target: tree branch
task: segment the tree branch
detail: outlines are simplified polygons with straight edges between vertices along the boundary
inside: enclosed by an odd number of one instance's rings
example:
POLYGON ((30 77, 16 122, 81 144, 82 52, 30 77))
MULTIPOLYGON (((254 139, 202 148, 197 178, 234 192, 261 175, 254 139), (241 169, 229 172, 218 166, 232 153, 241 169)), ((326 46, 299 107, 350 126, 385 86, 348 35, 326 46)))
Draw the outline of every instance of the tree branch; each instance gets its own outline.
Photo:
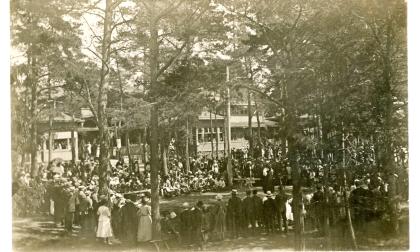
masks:
POLYGON ((94 116, 96 123, 100 122, 99 121, 93 105, 91 96, 89 87, 88 86, 85 79, 84 81, 83 79, 83 85, 85 88, 87 93, 87 97, 85 97, 81 96, 88 102, 88 104, 94 116))
POLYGON ((183 44, 171 58, 170 60, 166 62, 166 63, 163 67, 159 69, 157 73, 157 77, 158 77, 171 66, 174 61, 180 56, 183 50, 186 46, 187 45, 187 41, 186 40, 183 44))

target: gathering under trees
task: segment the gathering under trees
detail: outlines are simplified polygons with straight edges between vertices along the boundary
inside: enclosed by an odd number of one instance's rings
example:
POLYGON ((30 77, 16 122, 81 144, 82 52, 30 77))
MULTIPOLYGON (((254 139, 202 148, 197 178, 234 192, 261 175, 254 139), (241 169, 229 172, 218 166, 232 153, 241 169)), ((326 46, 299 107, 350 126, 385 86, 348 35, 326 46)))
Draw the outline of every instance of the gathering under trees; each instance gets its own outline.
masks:
MULTIPOLYGON (((211 132, 211 160, 222 160, 226 175, 226 188, 235 189, 237 178, 235 155, 231 154, 230 115, 231 100, 240 99, 246 103, 247 126, 244 130, 248 146, 248 159, 257 163, 264 159, 264 147, 273 140, 278 149, 272 160, 290 172, 291 202, 295 250, 305 250, 305 221, 307 185, 305 178, 308 166, 316 170, 317 183, 323 187, 323 198, 328 205, 332 195, 328 188, 336 185, 343 194, 345 213, 344 231, 349 239, 351 249, 359 249, 355 230, 357 221, 351 211, 352 198, 347 189, 360 177, 378 174, 387 186, 387 212, 392 233, 400 233, 399 206, 403 199, 402 192, 408 185, 407 32, 406 2, 401 0, 267 0, 259 1, 237 0, 233 1, 219 0, 62 0, 11 0, 11 43, 18 56, 11 59, 12 137, 13 167, 21 166, 30 155, 30 177, 35 178, 41 175, 37 158, 42 139, 38 125, 42 113, 50 114, 49 150, 53 144, 51 126, 53 118, 59 111, 75 116, 81 108, 90 108, 97 129, 99 194, 110 200, 113 138, 125 139, 131 168, 136 162, 130 148, 132 141, 148 148, 142 155, 150 170, 151 223, 153 240, 162 240, 161 213, 162 182, 172 174, 174 156, 182 165, 182 172, 189 176, 199 155, 195 133, 202 111, 207 111, 211 132), (269 136, 261 121, 262 116, 275 122, 273 133, 269 136), (224 137, 214 136, 213 127, 223 127, 224 137), (219 150, 222 140, 226 146, 222 155, 219 150), (225 125, 216 126, 222 118, 225 125)), ((322 224, 325 238, 329 239, 336 231, 325 217, 322 224)), ((76 166, 75 139, 72 135, 72 163, 76 166)), ((280 180, 279 187, 287 186, 280 180)))

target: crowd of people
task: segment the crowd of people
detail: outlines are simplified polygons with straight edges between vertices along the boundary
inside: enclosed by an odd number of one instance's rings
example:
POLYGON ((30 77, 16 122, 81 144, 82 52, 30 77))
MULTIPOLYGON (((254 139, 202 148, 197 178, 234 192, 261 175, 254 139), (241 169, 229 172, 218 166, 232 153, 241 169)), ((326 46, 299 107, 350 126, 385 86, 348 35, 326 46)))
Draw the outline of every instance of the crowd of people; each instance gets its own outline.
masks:
MULTIPOLYGON (((235 181, 239 181, 243 178, 258 178, 257 183, 248 185, 252 189, 257 184, 262 186, 262 192, 247 189, 245 198, 239 198, 237 190, 232 190, 229 199, 224 198, 227 182, 227 162, 225 158, 215 159, 204 156, 191 159, 187 171, 186 161, 173 156, 169 158, 166 172, 161 172, 160 181, 160 194, 164 197, 172 197, 196 192, 200 193, 209 191, 219 193, 214 200, 208 202, 198 201, 194 206, 187 202, 182 205, 182 210, 166 210, 161 213, 161 222, 164 239, 176 244, 201 248, 210 240, 222 240, 227 237, 250 236, 263 232, 267 233, 288 232, 289 228, 293 228, 292 197, 284 191, 285 186, 291 184, 291 172, 287 164, 279 161, 276 146, 270 146, 257 158, 250 157, 246 150, 233 150, 232 157, 233 176, 235 181)), ((33 188, 37 185, 43 185, 43 196, 34 200, 42 202, 42 210, 54 216, 55 225, 63 227, 66 233, 72 233, 75 226, 79 226, 82 234, 94 234, 108 244, 112 243, 113 238, 130 242, 146 242, 152 239, 152 223, 150 201, 150 167, 147 163, 142 170, 137 162, 129 164, 120 159, 109 171, 107 176, 108 196, 100 194, 99 161, 92 158, 73 164, 62 162, 52 163, 47 167, 40 166, 39 177, 31 178, 29 174, 21 170, 16 173, 13 185, 13 194, 24 188, 33 188)), ((302 185, 309 190, 302 195, 302 212, 305 223, 305 229, 315 229, 323 234, 327 219, 331 227, 344 227, 346 218, 345 195, 349 196, 348 200, 356 228, 360 229, 371 220, 386 218, 388 214, 399 210, 398 200, 394 200, 390 195, 401 195, 398 191, 397 175, 377 173, 352 174, 348 181, 350 186, 344 188, 335 173, 330 173, 328 181, 324 180, 324 168, 320 162, 315 161, 315 165, 302 164, 302 185)))

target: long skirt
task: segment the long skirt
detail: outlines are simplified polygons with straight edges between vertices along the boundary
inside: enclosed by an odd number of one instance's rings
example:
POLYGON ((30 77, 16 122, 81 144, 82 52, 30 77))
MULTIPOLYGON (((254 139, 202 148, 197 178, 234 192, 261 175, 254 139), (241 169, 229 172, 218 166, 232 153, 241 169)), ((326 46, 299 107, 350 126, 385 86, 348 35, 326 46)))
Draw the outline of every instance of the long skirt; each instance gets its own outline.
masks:
POLYGON ((139 221, 138 229, 137 234, 137 241, 140 242, 150 241, 152 238, 152 221, 151 216, 147 215, 148 216, 140 216, 139 221))
POLYGON ((101 238, 108 238, 113 236, 113 232, 112 231, 110 218, 100 218, 98 222, 98 226, 96 234, 96 237, 101 238))

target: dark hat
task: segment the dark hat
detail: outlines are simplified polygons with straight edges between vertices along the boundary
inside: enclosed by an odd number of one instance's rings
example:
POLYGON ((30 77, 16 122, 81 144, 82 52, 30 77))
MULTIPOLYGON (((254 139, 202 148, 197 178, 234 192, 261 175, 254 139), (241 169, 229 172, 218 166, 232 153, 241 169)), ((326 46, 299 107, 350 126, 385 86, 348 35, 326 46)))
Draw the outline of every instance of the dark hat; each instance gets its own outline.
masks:
POLYGON ((202 201, 198 201, 196 205, 198 206, 196 207, 202 207, 204 205, 202 201))

